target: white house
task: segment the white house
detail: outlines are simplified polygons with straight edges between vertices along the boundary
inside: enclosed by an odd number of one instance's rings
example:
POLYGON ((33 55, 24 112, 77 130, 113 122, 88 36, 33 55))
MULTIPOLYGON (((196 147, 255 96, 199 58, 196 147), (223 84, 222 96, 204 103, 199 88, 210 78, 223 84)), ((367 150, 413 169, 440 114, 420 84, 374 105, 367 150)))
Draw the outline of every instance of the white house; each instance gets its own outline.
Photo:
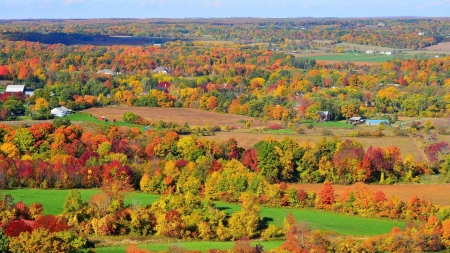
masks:
POLYGON ((158 73, 168 74, 170 72, 170 68, 162 67, 161 66, 156 68, 153 70, 153 72, 158 73))
POLYGON ((56 117, 63 117, 72 112, 72 110, 62 106, 63 107, 58 107, 51 110, 51 114, 55 116, 56 117))
POLYGON ((100 74, 109 75, 113 75, 113 76, 121 74, 120 72, 116 72, 110 69, 102 69, 104 70, 100 70, 96 73, 100 74))

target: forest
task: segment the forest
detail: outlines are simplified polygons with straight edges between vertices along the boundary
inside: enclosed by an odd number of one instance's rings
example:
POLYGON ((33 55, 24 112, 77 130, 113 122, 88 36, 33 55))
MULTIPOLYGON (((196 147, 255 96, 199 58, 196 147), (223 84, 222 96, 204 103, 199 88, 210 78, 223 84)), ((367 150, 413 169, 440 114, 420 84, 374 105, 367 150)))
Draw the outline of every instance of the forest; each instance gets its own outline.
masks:
MULTIPOLYGON (((4 192, 19 189, 71 190, 65 199, 62 214, 48 214, 41 203, 28 204, 0 191, 0 252, 95 252, 96 243, 120 237, 127 247, 126 252, 154 252, 129 242, 127 238, 190 241, 234 241, 232 252, 264 252, 263 246, 250 243, 264 241, 283 241, 269 252, 439 252, 450 248, 450 210, 412 192, 407 200, 369 189, 366 185, 422 184, 430 177, 443 184, 450 181, 449 117, 450 109, 450 56, 443 54, 430 58, 399 58, 374 64, 357 64, 349 61, 325 62, 292 51, 311 52, 322 39, 334 44, 343 42, 409 50, 421 49, 448 40, 450 20, 444 18, 426 19, 233 19, 210 19, 13 20, 0 22, 0 187, 4 192), (394 227, 385 234, 360 237, 316 229, 288 214, 282 226, 269 223, 260 213, 266 207, 294 210, 301 209, 404 222, 406 226, 394 227), (192 125, 146 119, 133 110, 138 107, 189 108, 220 114, 249 116, 253 120, 242 120, 243 128, 230 125, 192 125), (50 110, 61 105, 91 119, 101 116, 79 112, 91 108, 128 108, 123 118, 99 124, 53 117, 50 110), (269 124, 264 130, 292 130, 294 134, 279 138, 267 137, 244 149, 233 133, 258 134, 257 121, 269 124), (312 143, 295 141, 293 136, 304 136, 307 131, 329 121, 338 122, 353 129, 343 136, 335 127, 322 130, 320 139, 312 143), (409 138, 420 146, 421 157, 402 151, 391 137, 409 138), (105 42, 109 36, 129 36, 158 39, 158 41, 111 45, 105 42), (157 195, 159 199, 153 203, 125 204, 126 195, 134 192, 157 195), (365 128, 348 123, 351 117, 381 120, 389 124, 365 128), (7 85, 22 85, 34 91, 33 95, 6 92, 7 85), (371 141, 381 139, 390 145, 366 147, 355 136, 371 141), (98 193, 84 201, 79 191, 85 189, 99 189, 98 193), (229 212, 218 207, 220 203, 238 204, 241 210, 229 212), (322 184, 320 191, 304 191, 300 184, 322 184), (333 185, 354 185, 351 189, 336 195, 333 185), (215 139, 214 132, 228 132, 231 137, 225 140, 215 139), (210 139, 201 138, 200 133, 211 132, 210 139)), ((211 248, 208 252, 230 252, 211 248)), ((197 251, 178 248, 183 252, 197 251)))

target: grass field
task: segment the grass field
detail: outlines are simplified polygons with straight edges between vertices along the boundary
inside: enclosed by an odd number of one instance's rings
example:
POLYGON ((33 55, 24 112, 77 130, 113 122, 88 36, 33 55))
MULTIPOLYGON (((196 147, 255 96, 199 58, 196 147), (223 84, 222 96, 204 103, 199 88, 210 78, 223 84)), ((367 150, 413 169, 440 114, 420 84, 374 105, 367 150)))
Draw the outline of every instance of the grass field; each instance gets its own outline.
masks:
MULTIPOLYGON (((283 227, 284 218, 291 212, 296 221, 304 221, 314 228, 325 231, 333 231, 339 234, 361 236, 368 236, 387 233, 395 226, 404 227, 405 222, 385 219, 381 219, 365 218, 347 215, 308 209, 261 207, 260 215, 263 219, 263 222, 267 224, 273 224, 279 227, 283 227)), ((220 202, 216 204, 217 207, 225 211, 229 214, 240 210, 240 206, 238 205, 220 202)))
MULTIPOLYGON (((321 230, 334 231, 340 234, 349 234, 361 236, 388 233, 393 226, 403 226, 404 222, 389 220, 371 219, 312 210, 262 207, 260 215, 266 224, 274 224, 281 227, 286 216, 290 211, 298 221, 302 220, 307 222, 314 227, 321 230)), ((70 190, 51 190, 29 189, 2 190, 3 194, 11 194, 16 202, 22 201, 28 205, 39 201, 44 207, 44 214, 60 214, 63 210, 63 203, 70 190)), ((125 204, 135 203, 143 206, 154 202, 159 199, 159 196, 136 192, 129 195, 125 200, 125 204)), ((239 205, 220 202, 216 204, 218 208, 225 211, 230 214, 241 209, 239 205)), ((87 201, 91 196, 99 191, 95 189, 79 190, 83 200, 87 201)))
POLYGON ((100 124, 106 126, 112 125, 130 127, 136 127, 140 129, 142 131, 144 131, 144 126, 133 124, 118 120, 116 119, 122 119, 120 118, 107 118, 108 122, 100 120, 97 117, 101 116, 99 115, 92 115, 89 113, 81 112, 77 112, 66 116, 62 119, 68 119, 72 121, 90 122, 93 123, 100 124), (114 119, 116 120, 113 124, 112 120, 114 119))
POLYGON ((315 55, 309 56, 319 61, 341 61, 362 62, 384 62, 395 59, 393 55, 381 55, 377 54, 375 55, 371 55, 363 53, 329 53, 331 54, 326 54, 314 56, 315 55))
MULTIPOLYGON (((181 247, 188 250, 200 250, 205 252, 210 249, 216 249, 227 250, 227 249, 231 250, 234 246, 234 242, 210 242, 201 241, 197 242, 190 242, 168 243, 146 244, 136 245, 143 250, 144 248, 153 251, 167 251, 170 246, 174 246, 181 247)), ((102 247, 96 249, 97 253, 121 253, 125 252, 126 246, 120 246, 118 247, 102 247)), ((253 246, 259 243, 264 247, 264 250, 269 250, 275 248, 280 247, 283 241, 264 241, 262 242, 253 242, 251 243, 253 246)))
MULTIPOLYGON (((38 202, 42 204, 44 208, 44 214, 52 214, 56 215, 62 213, 63 209, 63 205, 66 197, 71 190, 57 190, 51 189, 47 190, 37 189, 16 189, 12 190, 2 190, 0 193, 3 195, 7 194, 11 194, 14 198, 15 202, 22 201, 29 206, 30 204, 38 202)), ((159 196, 142 193, 138 192, 135 192, 128 195, 125 199, 125 204, 132 204, 130 203, 138 204, 142 206, 152 203, 159 199, 159 196)), ((81 189, 83 190, 78 190, 81 194, 82 199, 85 201, 89 200, 91 196, 95 194, 101 192, 96 189, 81 189)))

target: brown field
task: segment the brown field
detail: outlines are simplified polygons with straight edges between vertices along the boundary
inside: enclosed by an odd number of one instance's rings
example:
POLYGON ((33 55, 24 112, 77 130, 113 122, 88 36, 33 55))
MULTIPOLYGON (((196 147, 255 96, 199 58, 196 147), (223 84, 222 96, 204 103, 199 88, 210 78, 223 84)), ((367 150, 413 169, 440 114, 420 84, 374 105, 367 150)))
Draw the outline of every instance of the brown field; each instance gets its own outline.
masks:
MULTIPOLYGON (((217 132, 215 136, 205 136, 200 138, 212 140, 227 140, 232 137, 236 139, 241 147, 250 148, 259 141, 263 140, 269 136, 277 140, 281 140, 285 137, 288 137, 300 143, 317 143, 325 136, 317 135, 312 135, 313 133, 306 131, 308 134, 300 135, 278 135, 266 133, 262 133, 240 132, 232 131, 230 132, 217 132)), ((411 138, 397 137, 383 137, 379 138, 373 137, 347 137, 341 134, 341 139, 348 139, 355 140, 361 143, 366 151, 370 146, 377 147, 381 147, 396 146, 400 148, 403 158, 408 154, 413 155, 418 161, 426 159, 421 149, 411 138)))
MULTIPOLYGON (((134 107, 118 106, 120 107, 97 108, 93 108, 83 111, 98 116, 103 115, 110 119, 114 118, 120 120, 122 119, 125 112, 133 112, 148 120, 155 121, 162 120, 168 122, 174 122, 181 125, 187 122, 191 126, 205 126, 206 124, 224 126, 238 126, 238 130, 227 132, 218 132, 213 136, 204 136, 199 138, 213 140, 227 140, 232 137, 236 139, 241 147, 250 148, 259 141, 263 140, 269 136, 278 140, 288 137, 300 143, 317 143, 324 137, 321 132, 325 128, 319 127, 305 130, 306 134, 300 135, 281 135, 257 132, 252 132, 246 129, 244 123, 236 123, 240 120, 248 120, 252 121, 251 128, 259 128, 266 127, 272 123, 277 123, 276 121, 268 122, 262 122, 257 119, 249 117, 237 115, 209 112, 197 109, 179 108, 156 108, 134 107)), ((401 137, 389 136, 392 134, 389 129, 385 130, 386 137, 347 137, 350 131, 358 129, 372 131, 377 127, 359 126, 357 128, 351 129, 347 129, 335 128, 331 129, 334 135, 344 139, 351 139, 360 142, 366 151, 370 146, 377 147, 386 147, 395 145, 400 148, 403 158, 408 154, 413 155, 418 161, 426 160, 423 150, 424 147, 420 140, 410 137, 401 137)), ((450 141, 450 136, 443 136, 439 135, 437 141, 450 141)), ((445 119, 430 119, 433 123, 437 122, 450 121, 445 119)), ((401 118, 402 121, 407 121, 418 120, 413 118, 401 118)), ((420 120, 424 122, 429 119, 421 118, 420 120)))
POLYGON ((424 48, 427 50, 434 51, 450 51, 450 42, 442 42, 435 45, 428 47, 424 48))
POLYGON ((230 126, 245 127, 245 124, 241 123, 236 123, 240 120, 247 120, 252 121, 252 127, 265 127, 277 121, 269 122, 262 122, 256 119, 250 117, 238 115, 210 112, 197 109, 181 108, 160 108, 138 107, 131 107, 122 106, 118 107, 98 108, 92 108, 82 111, 97 116, 105 115, 104 116, 109 119, 116 118, 114 119, 122 120, 123 116, 126 112, 132 112, 150 121, 157 121, 162 120, 168 122, 174 122, 181 125, 185 124, 186 122, 191 126, 205 126, 206 124, 223 126, 230 126))
MULTIPOLYGON (((375 185, 364 185, 368 188, 373 191, 380 190, 385 193, 387 197, 394 196, 399 196, 403 201, 407 202, 410 197, 414 195, 418 197, 423 197, 427 200, 431 200, 435 204, 442 206, 446 206, 450 205, 450 198, 448 197, 448 193, 450 190, 450 184, 428 185, 375 185)), ((291 184, 298 189, 302 189, 306 191, 310 191, 319 192, 323 184, 291 184)), ((338 195, 345 191, 345 190, 350 189, 355 186, 333 185, 334 191, 338 195)))

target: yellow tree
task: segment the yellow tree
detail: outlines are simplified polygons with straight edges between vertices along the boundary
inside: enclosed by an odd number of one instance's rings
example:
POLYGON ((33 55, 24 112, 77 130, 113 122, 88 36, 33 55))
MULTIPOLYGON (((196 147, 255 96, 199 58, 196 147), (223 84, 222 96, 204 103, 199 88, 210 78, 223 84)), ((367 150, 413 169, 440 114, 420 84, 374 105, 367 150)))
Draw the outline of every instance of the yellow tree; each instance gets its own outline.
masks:
POLYGON ((49 107, 49 102, 44 98, 37 98, 35 104, 34 110, 38 111, 39 110, 42 108, 48 109, 49 107))

